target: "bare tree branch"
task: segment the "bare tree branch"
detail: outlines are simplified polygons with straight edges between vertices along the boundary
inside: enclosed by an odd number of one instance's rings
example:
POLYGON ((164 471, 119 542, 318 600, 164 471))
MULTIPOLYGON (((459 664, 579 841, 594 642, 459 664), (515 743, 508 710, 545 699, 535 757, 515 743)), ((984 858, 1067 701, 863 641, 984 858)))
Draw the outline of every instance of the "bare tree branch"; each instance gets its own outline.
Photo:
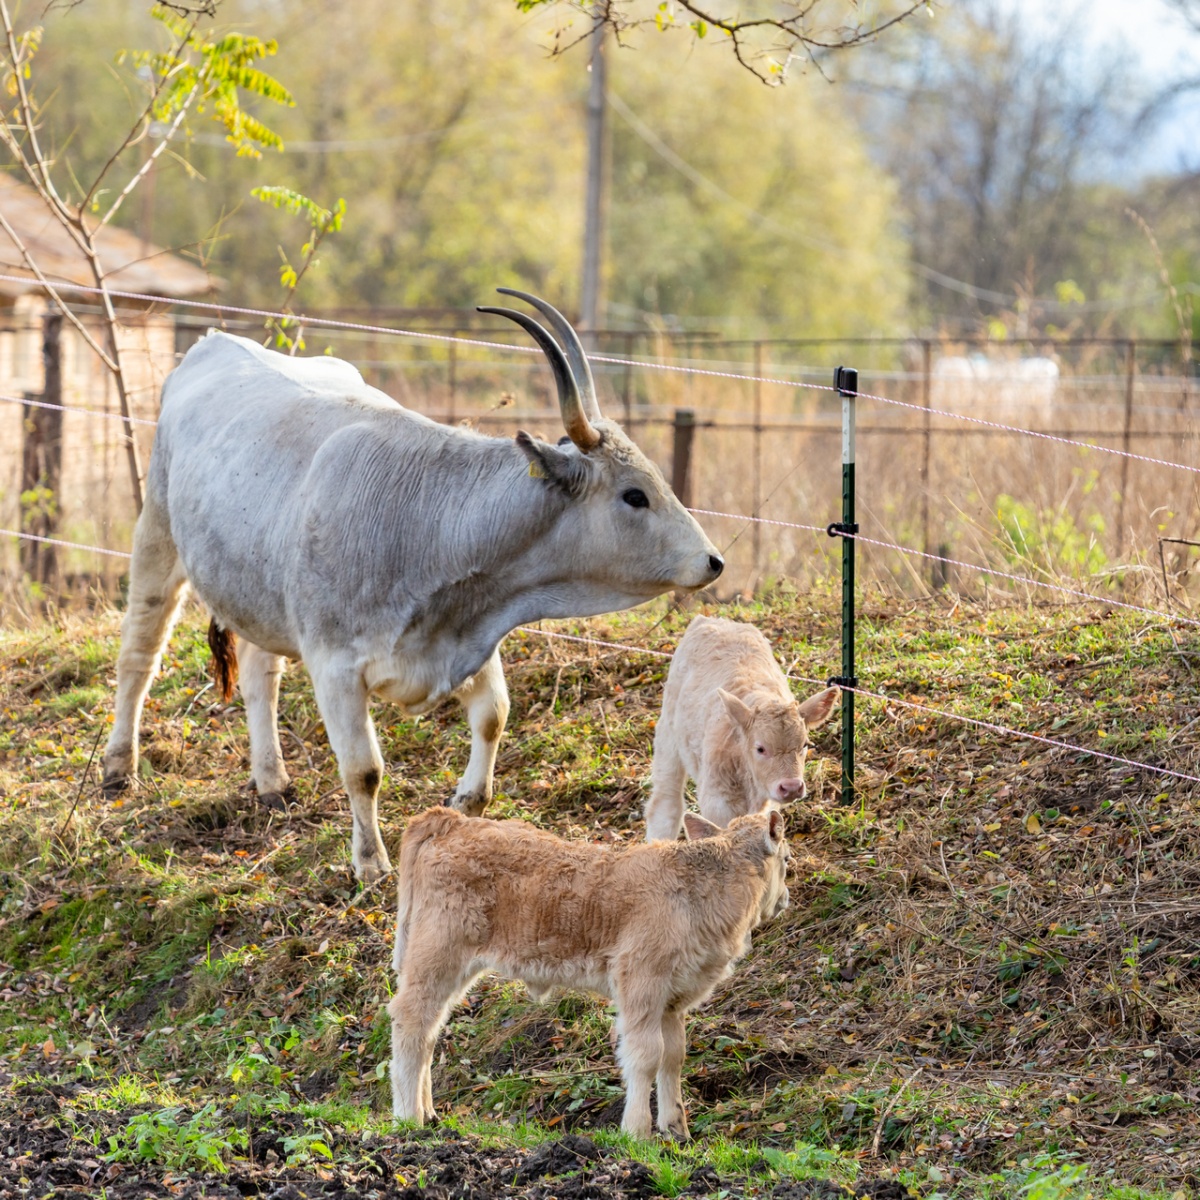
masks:
MULTIPOLYGON (((554 53, 561 54, 586 37, 598 26, 608 25, 619 38, 630 30, 650 24, 666 27, 689 28, 697 37, 704 37, 710 28, 727 36, 736 61, 763 82, 775 86, 784 80, 787 64, 801 53, 820 70, 818 55, 857 47, 909 18, 920 9, 931 10, 933 0, 900 0, 900 9, 873 25, 855 24, 836 28, 819 25, 816 11, 821 0, 790 0, 791 14, 745 17, 722 15, 696 0, 674 0, 672 5, 693 19, 680 26, 672 17, 664 21, 661 8, 654 17, 632 17, 622 0, 610 0, 601 7, 575 0, 569 6, 585 13, 591 26, 585 35, 555 44, 554 53), (778 34, 779 44, 771 46, 759 45, 757 40, 763 35, 778 34), (764 68, 764 60, 771 64, 764 68)), ((517 0, 523 9, 552 4, 557 0, 517 0)))
MULTIPOLYGON (((172 123, 153 151, 118 195, 109 209, 100 221, 98 228, 108 224, 128 196, 137 186, 167 147, 170 140, 179 129, 199 91, 201 85, 197 82, 181 106, 172 123)), ((122 147, 123 151, 129 144, 128 138, 122 147)))

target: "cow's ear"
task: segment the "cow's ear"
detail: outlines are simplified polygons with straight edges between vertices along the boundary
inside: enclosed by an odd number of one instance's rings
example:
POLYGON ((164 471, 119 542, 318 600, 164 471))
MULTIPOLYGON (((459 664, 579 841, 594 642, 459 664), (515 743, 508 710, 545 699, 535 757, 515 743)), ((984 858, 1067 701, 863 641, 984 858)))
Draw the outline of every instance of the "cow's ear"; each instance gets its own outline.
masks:
POLYGON ((754 711, 743 701, 738 697, 718 687, 718 694, 733 721, 744 730, 748 732, 754 722, 754 711))
POLYGON ((587 467, 583 458, 573 447, 563 448, 546 443, 534 438, 524 430, 519 430, 515 438, 516 444, 529 461, 529 474, 536 478, 541 478, 556 485, 572 496, 578 496, 582 491, 587 479, 587 467))
POLYGON ((701 816, 691 812, 685 812, 683 820, 688 841, 695 841, 719 835, 723 832, 721 827, 701 816))
POLYGON ((841 689, 835 686, 826 689, 809 698, 799 705, 799 712, 806 725, 811 728, 823 724, 833 713, 841 694, 841 689))
POLYGON ((768 815, 766 830, 765 841, 768 854, 778 854, 783 844, 785 831, 785 821, 782 812, 776 809, 771 809, 768 815))

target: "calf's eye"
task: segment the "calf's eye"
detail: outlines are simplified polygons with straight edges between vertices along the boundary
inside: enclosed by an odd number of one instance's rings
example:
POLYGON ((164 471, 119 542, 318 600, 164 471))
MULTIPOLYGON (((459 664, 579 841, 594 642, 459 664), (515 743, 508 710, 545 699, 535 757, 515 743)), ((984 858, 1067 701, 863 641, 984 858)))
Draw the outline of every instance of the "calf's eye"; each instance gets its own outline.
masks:
POLYGON ((767 752, 764 745, 758 744, 760 745, 756 745, 756 749, 757 753, 761 756, 765 756, 767 752))
POLYGON ((631 507, 636 508, 645 508, 649 506, 648 498, 642 490, 637 488, 632 488, 625 491, 622 496, 623 501, 631 507))

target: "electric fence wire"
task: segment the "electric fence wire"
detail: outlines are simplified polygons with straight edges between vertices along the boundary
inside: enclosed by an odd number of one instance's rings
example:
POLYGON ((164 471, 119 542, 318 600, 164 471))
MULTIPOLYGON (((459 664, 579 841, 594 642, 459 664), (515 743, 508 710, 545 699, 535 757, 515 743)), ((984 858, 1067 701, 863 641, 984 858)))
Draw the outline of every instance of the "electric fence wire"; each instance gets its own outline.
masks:
MULTIPOLYGON (((422 340, 461 344, 507 352, 539 355, 539 348, 434 332, 411 330, 336 319, 184 299, 56 281, 50 281, 53 288, 92 294, 107 294, 111 297, 209 310, 219 313, 291 321, 304 325, 361 331, 422 340)), ((1097 451, 1169 468, 1200 474, 1200 468, 1115 448, 1006 424, 951 411, 914 404, 867 392, 856 392, 857 399, 865 399, 1014 434, 1097 451)), ((838 393, 836 388, 828 385, 691 366, 593 354, 588 356, 591 362, 802 389, 838 393)), ((35 283, 30 277, 0 274, 0 282, 35 283)))
MULTIPOLYGON (((1034 741, 1074 753, 1096 757, 1122 765, 1200 784, 1200 777, 1085 747, 921 704, 897 696, 856 687, 843 688, 869 699, 892 705, 899 705, 1016 738, 1034 741)), ((674 654, 665 651, 543 629, 533 626, 519 626, 513 632, 650 656, 670 660, 674 654)), ((129 553, 0 528, 0 536, 12 536, 37 542, 129 559, 129 553)), ((826 681, 789 673, 788 678, 801 682, 824 686, 826 681)))

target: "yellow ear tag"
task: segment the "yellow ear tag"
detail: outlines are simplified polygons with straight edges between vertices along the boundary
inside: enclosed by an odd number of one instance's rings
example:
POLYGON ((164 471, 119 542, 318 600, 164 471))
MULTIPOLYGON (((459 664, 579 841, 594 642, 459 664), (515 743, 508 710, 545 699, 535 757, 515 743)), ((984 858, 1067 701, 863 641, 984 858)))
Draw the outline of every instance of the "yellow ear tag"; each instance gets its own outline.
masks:
POLYGON ((530 460, 528 469, 528 473, 531 478, 547 478, 546 474, 539 464, 535 460, 530 460))

